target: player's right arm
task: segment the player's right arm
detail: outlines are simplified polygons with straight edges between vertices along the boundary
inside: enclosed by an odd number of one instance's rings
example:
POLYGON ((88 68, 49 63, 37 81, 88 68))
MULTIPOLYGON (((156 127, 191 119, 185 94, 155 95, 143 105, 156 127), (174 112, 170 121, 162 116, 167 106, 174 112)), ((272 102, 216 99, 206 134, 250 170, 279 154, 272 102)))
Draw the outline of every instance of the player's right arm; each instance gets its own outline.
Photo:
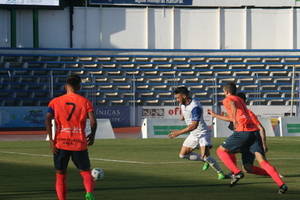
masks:
POLYGON ((224 116, 226 115, 221 115, 217 114, 211 110, 209 108, 208 110, 208 114, 215 118, 225 121, 232 122, 232 120, 228 115, 224 116))
POLYGON ((167 136, 170 138, 175 138, 180 135, 188 133, 196 129, 198 126, 202 116, 203 116, 203 109, 199 107, 195 107, 191 112, 192 118, 192 122, 185 128, 184 129, 171 131, 171 133, 167 136))
POLYGON ((167 136, 170 138, 175 138, 183 134, 189 133, 190 132, 194 130, 198 127, 199 123, 199 121, 192 121, 192 123, 185 128, 184 129, 171 131, 171 133, 167 136))
POLYGON ((52 121, 54 118, 54 113, 53 108, 49 107, 48 110, 47 114, 46 115, 45 123, 47 135, 49 136, 50 148, 53 153, 56 153, 57 151, 57 149, 55 148, 53 135, 52 130, 52 121))
POLYGON ((183 115, 181 115, 180 118, 181 121, 184 121, 185 119, 183 115))

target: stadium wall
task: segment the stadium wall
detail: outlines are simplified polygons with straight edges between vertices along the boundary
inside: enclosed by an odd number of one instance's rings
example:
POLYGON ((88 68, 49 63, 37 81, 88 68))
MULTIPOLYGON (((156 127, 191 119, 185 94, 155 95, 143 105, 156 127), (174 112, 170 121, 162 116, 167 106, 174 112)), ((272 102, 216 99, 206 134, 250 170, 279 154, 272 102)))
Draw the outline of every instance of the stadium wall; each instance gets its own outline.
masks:
MULTIPOLYGON (((300 49, 300 43, 299 34, 300 28, 300 8, 293 7, 289 8, 189 8, 132 7, 131 7, 75 7, 73 17, 74 23, 74 27, 73 31, 70 30, 69 9, 59 10, 39 10, 39 48, 70 48, 71 44, 70 31, 73 38, 73 48, 124 48, 147 49, 300 49)), ((28 48, 33 47, 33 15, 32 10, 18 9, 16 12, 16 19, 17 47, 24 47, 28 48)), ((5 9, 0 9, 0 47, 10 47, 11 41, 10 12, 5 9)))
MULTIPOLYGON (((181 113, 179 106, 137 106, 136 110, 131 107, 125 106, 95 106, 95 114, 98 119, 109 119, 111 123, 114 128, 136 126, 141 126, 144 119, 169 120, 179 120, 181 113)), ((48 107, 40 107, 36 106, 26 107, 18 107, 0 107, 0 130, 17 130, 26 128, 30 129, 34 128, 36 129, 40 129, 44 128, 44 117, 48 107)), ((287 115, 291 112, 291 106, 248 106, 256 115, 260 117, 271 118, 277 119, 279 117, 283 117, 287 115)), ((213 108, 210 106, 204 106, 203 113, 205 122, 210 126, 212 126, 212 120, 211 116, 207 114, 207 110, 213 108)), ((273 124, 275 125, 278 121, 274 119, 273 124)), ((293 112, 296 113, 296 108, 294 108, 293 112)))

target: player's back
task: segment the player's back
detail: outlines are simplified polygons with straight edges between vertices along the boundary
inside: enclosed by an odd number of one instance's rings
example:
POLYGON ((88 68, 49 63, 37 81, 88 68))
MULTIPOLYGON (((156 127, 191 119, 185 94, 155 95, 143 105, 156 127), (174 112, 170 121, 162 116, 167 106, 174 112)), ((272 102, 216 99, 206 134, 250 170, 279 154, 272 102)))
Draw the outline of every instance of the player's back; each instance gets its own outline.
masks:
POLYGON ((261 125, 260 121, 259 121, 257 116, 249 109, 248 108, 249 115, 251 119, 253 122, 257 127, 261 125))
POLYGON ((232 95, 229 96, 228 96, 223 100, 223 104, 229 115, 232 116, 233 113, 232 112, 231 107, 229 102, 231 101, 235 103, 234 104, 236 108, 236 117, 237 125, 238 125, 235 130, 238 131, 256 131, 257 129, 257 127, 252 120, 249 114, 247 107, 245 103, 240 97, 232 95))
POLYGON ((75 93, 66 94, 61 96, 54 99, 49 103, 49 107, 53 110, 56 126, 56 135, 55 139, 59 147, 63 149, 74 150, 81 150, 86 148, 86 139, 85 134, 86 120, 88 116, 88 112, 93 111, 92 105, 90 101, 84 97, 81 96, 75 93))

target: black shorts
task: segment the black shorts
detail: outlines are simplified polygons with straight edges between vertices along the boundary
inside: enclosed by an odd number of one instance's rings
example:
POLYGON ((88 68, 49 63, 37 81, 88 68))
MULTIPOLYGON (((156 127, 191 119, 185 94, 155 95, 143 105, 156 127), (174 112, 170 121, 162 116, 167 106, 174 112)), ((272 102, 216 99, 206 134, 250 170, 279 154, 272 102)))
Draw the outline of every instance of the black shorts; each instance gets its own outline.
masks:
POLYGON ((81 151, 70 151, 66 150, 58 149, 58 151, 55 155, 54 153, 54 165, 56 170, 65 170, 67 169, 70 158, 71 158, 74 164, 79 170, 84 170, 82 171, 89 170, 90 170, 90 162, 88 152, 87 150, 81 151))
POLYGON ((229 150, 230 153, 245 153, 245 155, 249 153, 253 154, 256 152, 258 152, 264 155, 264 152, 260 135, 261 134, 257 131, 252 131, 250 132, 235 132, 229 137, 228 137, 222 145, 225 149, 229 150))
POLYGON ((242 158, 241 156, 242 160, 242 164, 245 166, 246 165, 253 165, 255 160, 255 154, 249 151, 244 151, 246 152, 242 152, 242 158))

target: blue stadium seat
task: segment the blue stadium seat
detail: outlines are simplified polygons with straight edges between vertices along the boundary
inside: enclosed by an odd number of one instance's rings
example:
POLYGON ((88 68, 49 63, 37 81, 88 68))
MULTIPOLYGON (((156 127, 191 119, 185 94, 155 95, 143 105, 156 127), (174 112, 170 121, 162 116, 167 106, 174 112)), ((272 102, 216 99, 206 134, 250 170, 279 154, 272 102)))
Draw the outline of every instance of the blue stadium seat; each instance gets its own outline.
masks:
POLYGON ((130 105, 134 103, 149 105, 170 105, 174 104, 172 91, 176 86, 185 85, 190 88, 194 96, 206 105, 211 105, 215 96, 222 98, 222 91, 221 86, 235 80, 240 90, 247 91, 251 105, 284 105, 289 104, 291 87, 292 67, 299 65, 300 56, 268 56, 246 55, 242 56, 220 55, 149 55, 141 55, 120 55, 116 54, 108 55, 64 54, 51 53, 47 54, 0 54, 0 92, 1 100, 0 105, 46 105, 50 98, 51 82, 52 76, 54 95, 59 95, 64 92, 63 85, 67 76, 71 74, 79 74, 83 79, 83 94, 96 100, 97 104, 107 104, 130 105), (216 90, 217 94, 213 94, 216 90))

